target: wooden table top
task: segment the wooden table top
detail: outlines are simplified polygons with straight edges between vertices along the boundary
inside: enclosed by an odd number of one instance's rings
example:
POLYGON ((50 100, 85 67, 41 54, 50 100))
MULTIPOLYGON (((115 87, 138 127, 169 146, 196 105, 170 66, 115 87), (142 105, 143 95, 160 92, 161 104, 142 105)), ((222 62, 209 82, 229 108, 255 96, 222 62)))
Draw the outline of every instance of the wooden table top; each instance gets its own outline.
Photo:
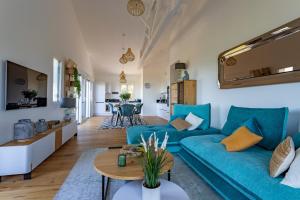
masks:
MULTIPOLYGON (((142 157, 135 158, 131 158, 127 157, 126 160, 126 166, 124 167, 119 167, 118 164, 118 157, 120 150, 121 149, 111 149, 97 155, 94 161, 94 167, 97 172, 107 177, 120 180, 142 180, 144 177, 144 175, 142 167, 142 157)), ((166 153, 169 161, 166 165, 162 171, 162 174, 167 173, 168 171, 172 169, 173 165, 174 162, 173 157, 170 153, 166 153)))

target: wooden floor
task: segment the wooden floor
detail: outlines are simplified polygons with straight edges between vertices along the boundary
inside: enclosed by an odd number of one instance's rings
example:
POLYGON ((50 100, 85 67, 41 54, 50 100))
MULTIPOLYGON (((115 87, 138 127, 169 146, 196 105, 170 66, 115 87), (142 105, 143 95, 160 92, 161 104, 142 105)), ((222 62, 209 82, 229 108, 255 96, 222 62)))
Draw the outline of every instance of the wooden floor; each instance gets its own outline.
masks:
MULTIPOLYGON (((98 130, 99 126, 105 117, 94 117, 78 127, 78 136, 69 141, 33 171, 31 180, 24 181, 22 176, 11 176, 3 177, 2 181, 0 184, 0 200, 21 199, 39 200, 52 199, 64 181, 69 172, 83 151, 99 147, 106 147, 119 146, 126 143, 125 129, 98 130)), ((145 121, 149 124, 161 124, 167 121, 157 117, 145 117, 145 121)))

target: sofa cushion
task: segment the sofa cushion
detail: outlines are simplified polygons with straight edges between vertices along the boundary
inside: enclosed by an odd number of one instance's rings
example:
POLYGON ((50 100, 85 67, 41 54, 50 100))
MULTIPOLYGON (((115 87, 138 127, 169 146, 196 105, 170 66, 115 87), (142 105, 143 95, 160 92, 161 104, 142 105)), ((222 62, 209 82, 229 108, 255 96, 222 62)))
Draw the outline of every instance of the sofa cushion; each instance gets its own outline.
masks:
POLYGON ((217 134, 221 132, 218 129, 212 128, 205 130, 197 130, 190 131, 186 130, 182 131, 177 131, 175 128, 168 125, 149 125, 145 126, 135 126, 127 128, 126 133, 127 131, 127 143, 130 144, 138 144, 141 142, 140 137, 141 134, 143 134, 146 140, 153 132, 156 132, 157 136, 158 137, 160 142, 162 142, 166 133, 167 131, 169 136, 168 143, 179 143, 180 140, 186 137, 198 135, 213 134, 217 134))
POLYGON ((191 105, 175 104, 174 107, 174 115, 188 115, 190 112, 204 120, 200 126, 199 125, 199 129, 205 130, 210 128, 211 110, 211 106, 210 104, 198 105, 191 105))
POLYGON ((254 117, 259 126, 261 132, 263 136, 263 139, 258 145, 265 148, 269 150, 274 150, 279 143, 286 137, 286 133, 288 112, 288 108, 246 108, 231 106, 228 115, 227 120, 222 130, 222 134, 227 135, 231 134, 239 127, 248 120, 254 117))
POLYGON ((270 162, 270 174, 272 177, 276 177, 278 176, 287 170, 291 164, 295 156, 295 149, 293 141, 291 137, 287 137, 284 141, 277 146, 272 155, 270 162))
POLYGON ((217 173, 229 182, 240 188, 241 187, 245 188, 252 193, 253 193, 261 199, 279 200, 298 199, 300 195, 300 189, 296 189, 280 184, 282 177, 276 178, 272 178, 269 174, 269 163, 272 153, 258 146, 255 146, 241 152, 227 152, 224 147, 224 146, 219 142, 227 136, 221 135, 209 135, 188 137, 180 141, 181 146, 194 156, 208 165, 217 173))
POLYGON ((294 144, 296 149, 299 148, 300 148, 300 133, 297 133, 292 136, 294 144))
POLYGON ((262 140, 262 137, 250 131, 246 126, 241 126, 243 127, 238 128, 233 134, 225 138, 220 142, 225 145, 227 151, 233 152, 236 151, 241 151, 253 146, 262 140))
POLYGON ((178 118, 174 120, 170 123, 177 131, 181 131, 186 130, 193 125, 188 122, 182 119, 178 118))
POLYGON ((197 129, 199 126, 200 128, 200 126, 204 120, 201 118, 195 115, 191 112, 190 112, 185 119, 185 121, 189 122, 191 125, 188 129, 189 131, 197 129))
POLYGON ((284 178, 281 183, 282 184, 292 187, 300 189, 300 175, 299 171, 300 167, 300 148, 298 148, 296 152, 296 154, 295 158, 290 167, 284 178))
POLYGON ((186 117, 186 115, 171 115, 169 122, 169 123, 173 121, 178 118, 183 119, 183 121, 186 117))
POLYGON ((243 123, 242 126, 243 126, 247 127, 250 131, 256 134, 256 135, 263 136, 262 132, 261 131, 258 123, 256 119, 254 118, 250 118, 250 119, 243 123))

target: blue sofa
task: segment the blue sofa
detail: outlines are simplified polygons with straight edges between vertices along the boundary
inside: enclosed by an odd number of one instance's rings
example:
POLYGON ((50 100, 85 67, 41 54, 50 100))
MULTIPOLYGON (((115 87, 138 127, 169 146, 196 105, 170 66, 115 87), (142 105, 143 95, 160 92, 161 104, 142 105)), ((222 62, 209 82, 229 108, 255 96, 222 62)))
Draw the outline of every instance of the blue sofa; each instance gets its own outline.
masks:
POLYGON ((243 108, 232 106, 227 117, 227 121, 219 134, 214 134, 188 137, 181 140, 180 144, 182 148, 177 154, 225 199, 260 199, 285 200, 300 199, 300 189, 296 189, 280 184, 283 177, 273 178, 269 176, 269 162, 272 156, 272 152, 281 141, 286 137, 286 133, 288 112, 288 108, 267 109, 243 108), (258 145, 240 152, 227 152, 224 146, 220 142, 242 124, 250 118, 254 118, 258 122, 259 128, 264 138, 258 145))
POLYGON ((148 138, 154 131, 161 142, 162 142, 166 132, 168 132, 169 138, 168 142, 167 147, 170 152, 177 152, 181 149, 180 145, 180 141, 184 138, 193 136, 197 136, 207 134, 215 134, 219 133, 219 130, 210 127, 211 117, 211 104, 199 105, 189 105, 175 104, 174 107, 174 114, 171 118, 170 122, 171 121, 177 118, 183 118, 191 112, 196 115, 200 117, 204 120, 200 126, 200 127, 193 131, 178 131, 173 127, 169 124, 163 125, 155 125, 135 126, 127 128, 126 132, 127 136, 127 144, 140 144, 140 135, 143 134, 145 138, 148 138))

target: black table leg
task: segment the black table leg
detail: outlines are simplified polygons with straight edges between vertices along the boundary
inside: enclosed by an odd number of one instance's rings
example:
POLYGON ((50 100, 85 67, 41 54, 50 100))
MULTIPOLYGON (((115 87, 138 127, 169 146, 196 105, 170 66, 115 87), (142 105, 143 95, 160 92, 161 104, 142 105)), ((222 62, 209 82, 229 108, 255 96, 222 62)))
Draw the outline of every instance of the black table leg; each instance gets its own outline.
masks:
POLYGON ((116 127, 118 125, 119 117, 120 119, 120 115, 121 114, 117 113, 117 119, 115 125, 116 127))
POLYGON ((107 181, 105 181, 106 177, 102 175, 102 200, 106 200, 108 192, 110 182, 110 178, 108 177, 107 176, 107 181))
POLYGON ((31 172, 30 172, 26 174, 24 174, 24 180, 28 180, 31 179, 31 172))
POLYGON ((105 200, 105 192, 104 194, 105 186, 105 176, 102 175, 102 200, 105 200))
POLYGON ((171 170, 168 170, 168 181, 172 180, 171 179, 171 170))

